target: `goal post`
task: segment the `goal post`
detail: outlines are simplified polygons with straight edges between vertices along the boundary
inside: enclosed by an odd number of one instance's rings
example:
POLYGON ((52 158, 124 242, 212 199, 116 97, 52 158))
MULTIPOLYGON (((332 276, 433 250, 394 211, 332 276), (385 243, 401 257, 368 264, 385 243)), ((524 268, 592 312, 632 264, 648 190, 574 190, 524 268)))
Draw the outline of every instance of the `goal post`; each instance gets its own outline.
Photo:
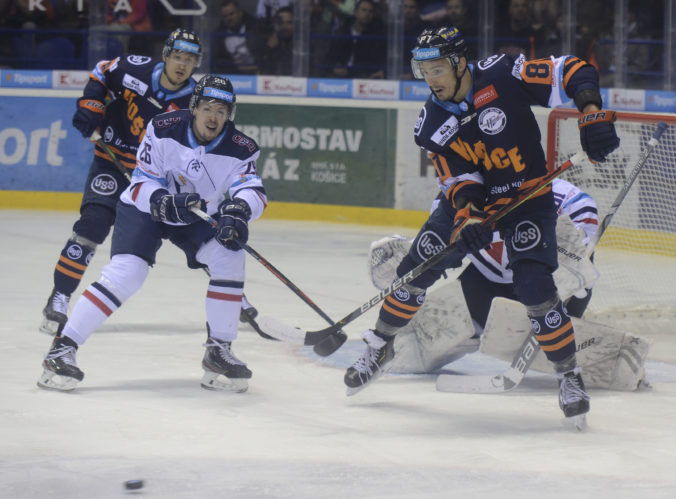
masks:
MULTIPOLYGON (((660 121, 667 123, 669 127, 646 163, 601 240, 595 254, 595 262, 601 274, 588 309, 589 316, 603 315, 605 320, 615 317, 620 324, 630 316, 641 317, 646 321, 652 318, 676 315, 676 115, 623 112, 617 112, 616 130, 620 138, 620 147, 603 162, 594 165, 588 162, 570 169, 561 176, 592 196, 597 203, 600 221, 606 214, 660 121)), ((548 167, 559 164, 580 149, 579 132, 577 125, 578 111, 571 109, 555 109, 549 114, 547 128, 547 157, 548 167)))

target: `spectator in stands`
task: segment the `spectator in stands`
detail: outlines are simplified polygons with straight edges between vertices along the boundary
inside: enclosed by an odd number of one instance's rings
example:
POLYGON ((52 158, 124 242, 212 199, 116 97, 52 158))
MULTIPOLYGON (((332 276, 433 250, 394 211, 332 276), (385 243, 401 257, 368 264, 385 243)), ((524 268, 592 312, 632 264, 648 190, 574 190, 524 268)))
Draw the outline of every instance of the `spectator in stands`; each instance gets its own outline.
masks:
POLYGON ((117 0, 108 0, 106 6, 106 26, 108 30, 119 32, 130 32, 127 34, 120 33, 115 37, 122 45, 121 50, 125 53, 131 51, 136 54, 143 55, 154 55, 152 47, 148 47, 147 41, 144 35, 141 39, 130 36, 136 32, 147 32, 153 29, 148 9, 147 0, 130 0, 126 2, 120 2, 117 0))
POLYGON ((213 67, 215 72, 230 74, 257 74, 259 67, 256 58, 257 46, 260 34, 256 18, 243 10, 237 0, 223 0, 220 7, 221 21, 216 31, 218 36, 215 40, 213 49, 214 53, 213 67))
POLYGON ((509 0, 507 17, 507 22, 497 22, 495 27, 497 52, 508 54, 516 58, 522 52, 528 60, 536 57, 536 48, 543 45, 543 29, 534 27, 533 22, 533 13, 531 4, 531 0, 509 0))
POLYGON ((327 54, 333 32, 338 29, 343 20, 343 18, 339 10, 335 7, 334 0, 312 0, 310 12, 310 76, 325 76, 327 72, 333 65, 328 61, 327 54))
POLYGON ((462 33, 468 46, 470 53, 478 54, 478 42, 477 38, 478 32, 478 20, 473 10, 468 7, 467 0, 446 0, 445 5, 445 15, 438 24, 438 26, 454 26, 462 33))
POLYGON ((274 23, 276 15, 280 8, 287 7, 293 8, 294 0, 259 0, 256 9, 256 18, 260 21, 258 22, 270 26, 274 23))
POLYGON ((418 34, 424 29, 424 23, 420 17, 420 12, 418 2, 420 0, 403 0, 404 37, 402 63, 402 73, 400 77, 401 80, 409 80, 413 78, 410 62, 412 55, 412 49, 415 47, 418 34))
POLYGON ((334 38, 329 49, 328 58, 334 65, 329 76, 339 78, 384 78, 385 53, 385 33, 382 22, 375 17, 375 3, 371 0, 359 0, 355 5, 354 14, 346 20, 334 34, 334 38))
POLYGON ((294 22, 293 11, 292 7, 281 7, 276 13, 273 19, 272 28, 266 34, 261 49, 259 60, 260 73, 268 75, 292 75, 294 22))

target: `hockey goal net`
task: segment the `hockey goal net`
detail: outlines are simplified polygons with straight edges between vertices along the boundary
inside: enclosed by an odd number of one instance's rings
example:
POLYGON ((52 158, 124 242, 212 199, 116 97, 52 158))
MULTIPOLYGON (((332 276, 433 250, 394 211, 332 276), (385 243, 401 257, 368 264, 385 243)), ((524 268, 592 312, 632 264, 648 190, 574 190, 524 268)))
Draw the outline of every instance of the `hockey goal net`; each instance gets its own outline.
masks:
MULTIPOLYGON (((673 320, 676 315, 676 115, 617 112, 616 128, 621 140, 620 148, 608 157, 606 161, 596 165, 586 162, 567 171, 563 177, 591 195, 597 203, 600 221, 605 216, 660 121, 666 122, 669 126, 634 183, 597 247, 594 261, 600 273, 600 279, 595 287, 585 317, 626 326, 638 319, 642 327, 653 328, 657 322, 673 320)), ((547 161, 550 168, 563 162, 580 149, 579 132, 577 125, 578 111, 570 109, 556 109, 551 112, 548 119, 547 144, 547 161)))

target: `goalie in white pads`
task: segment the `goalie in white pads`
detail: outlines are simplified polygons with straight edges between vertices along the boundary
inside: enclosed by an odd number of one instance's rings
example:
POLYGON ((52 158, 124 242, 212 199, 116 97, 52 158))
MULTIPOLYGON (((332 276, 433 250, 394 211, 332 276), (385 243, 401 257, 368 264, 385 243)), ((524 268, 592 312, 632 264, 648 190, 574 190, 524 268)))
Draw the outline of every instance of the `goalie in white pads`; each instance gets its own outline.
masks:
MULTIPOLYGON (((395 356, 390 371, 400 373, 431 373, 467 354, 479 350, 481 333, 481 352, 511 362, 529 329, 522 305, 510 300, 515 300, 504 242, 497 235, 489 248, 468 256, 469 264, 457 279, 429 293, 423 306, 409 323, 399 331, 394 341, 395 356), (509 299, 497 303, 492 301, 498 297, 509 299)), ((591 297, 591 288, 599 276, 590 260, 585 257, 587 246, 596 232, 598 221, 596 206, 592 198, 567 181, 555 178, 552 188, 559 216, 557 227, 559 266, 553 277, 575 327, 579 362, 589 386, 621 390, 634 390, 644 381, 644 366, 649 346, 648 342, 627 332, 580 320, 591 297)), ((370 276, 377 289, 385 287, 396 277, 396 268, 410 248, 410 241, 394 235, 372 243, 369 255, 370 276)), ((540 351, 532 368, 552 373, 551 365, 540 351)))
POLYGON ((156 116, 149 126, 137 154, 137 165, 130 185, 123 193, 118 204, 112 242, 110 263, 103 268, 100 278, 83 292, 61 334, 56 337, 43 363, 44 372, 37 383, 40 387, 71 391, 85 376, 76 363, 76 351, 102 322, 142 287, 163 240, 168 239, 185 252, 189 268, 208 268, 210 276, 206 295, 207 339, 202 365, 205 373, 201 383, 204 388, 244 392, 253 373, 234 354, 230 346, 236 338, 243 293, 245 253, 240 247, 248 240, 248 223, 262 215, 267 199, 261 180, 256 173, 256 160, 260 154, 257 144, 234 127, 236 100, 231 81, 206 74, 195 87, 188 110, 180 110, 156 116), (192 208, 200 208, 218 220, 218 227, 212 227, 192 212, 192 208))

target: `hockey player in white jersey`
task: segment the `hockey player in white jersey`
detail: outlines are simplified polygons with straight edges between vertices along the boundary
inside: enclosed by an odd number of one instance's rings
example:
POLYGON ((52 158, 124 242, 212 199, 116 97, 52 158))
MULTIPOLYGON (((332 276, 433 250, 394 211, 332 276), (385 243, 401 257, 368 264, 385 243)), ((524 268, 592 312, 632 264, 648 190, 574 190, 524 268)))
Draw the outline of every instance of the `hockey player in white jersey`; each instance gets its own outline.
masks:
POLYGON ((101 277, 84 291, 60 335, 56 337, 43 363, 44 372, 37 383, 40 387, 71 391, 85 375, 76 365, 76 351, 99 325, 142 286, 163 239, 168 239, 185 252, 189 268, 208 268, 210 276, 206 297, 207 332, 206 349, 202 364, 205 373, 201 383, 204 388, 245 392, 253 372, 232 352, 231 344, 237 337, 245 274, 245 254, 240 247, 248 240, 248 223, 262 215, 267 203, 266 193, 255 168, 259 150, 255 142, 234 127, 236 99, 231 82, 227 79, 207 74, 197 84, 190 99, 189 110, 180 110, 159 115, 152 120, 137 153, 137 165, 130 185, 122 194, 118 204, 111 249, 111 262, 102 269, 101 277), (215 229, 192 212, 194 208, 203 209, 219 222, 215 229))

